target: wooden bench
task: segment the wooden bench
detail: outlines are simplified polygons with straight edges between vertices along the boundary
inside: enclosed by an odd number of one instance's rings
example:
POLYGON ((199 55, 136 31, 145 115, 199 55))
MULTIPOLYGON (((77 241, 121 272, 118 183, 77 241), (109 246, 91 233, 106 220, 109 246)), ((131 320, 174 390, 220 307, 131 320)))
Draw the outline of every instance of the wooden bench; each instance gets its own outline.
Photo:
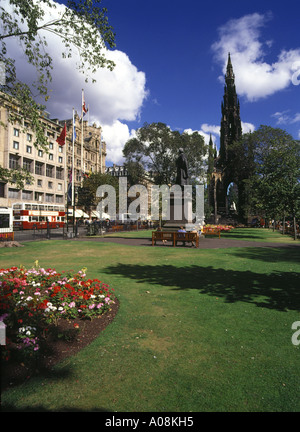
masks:
POLYGON ((199 244, 199 237, 197 233, 189 232, 185 233, 177 232, 157 231, 153 231, 152 234, 152 246, 156 245, 156 241, 172 241, 174 247, 176 246, 178 241, 194 243, 197 248, 198 248, 199 244))
POLYGON ((195 245, 198 249, 199 245, 199 237, 198 233, 192 232, 188 232, 184 233, 180 232, 176 232, 174 236, 175 247, 177 245, 177 241, 188 242, 195 245))
POLYGON ((204 236, 209 235, 218 235, 218 236, 220 240, 220 235, 221 231, 220 229, 212 228, 206 228, 204 227, 202 231, 202 232, 204 236))

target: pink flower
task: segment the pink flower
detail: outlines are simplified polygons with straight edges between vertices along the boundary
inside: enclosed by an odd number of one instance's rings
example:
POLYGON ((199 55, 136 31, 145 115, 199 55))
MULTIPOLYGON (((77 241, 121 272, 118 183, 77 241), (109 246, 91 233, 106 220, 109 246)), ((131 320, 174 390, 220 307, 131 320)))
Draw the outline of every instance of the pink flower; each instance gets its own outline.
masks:
POLYGON ((75 307, 75 302, 71 302, 69 305, 70 308, 75 307))
POLYGON ((95 306, 95 304, 93 304, 89 306, 89 308, 90 310, 94 308, 95 306))

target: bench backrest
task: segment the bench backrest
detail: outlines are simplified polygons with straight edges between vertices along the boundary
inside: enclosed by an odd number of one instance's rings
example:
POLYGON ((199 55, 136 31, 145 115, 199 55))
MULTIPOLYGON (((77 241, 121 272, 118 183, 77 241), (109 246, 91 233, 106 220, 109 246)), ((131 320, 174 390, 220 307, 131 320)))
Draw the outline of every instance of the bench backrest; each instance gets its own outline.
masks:
POLYGON ((199 234, 190 232, 184 233, 178 232, 180 233, 175 233, 175 239, 178 240, 182 240, 191 241, 198 237, 197 236, 199 234))

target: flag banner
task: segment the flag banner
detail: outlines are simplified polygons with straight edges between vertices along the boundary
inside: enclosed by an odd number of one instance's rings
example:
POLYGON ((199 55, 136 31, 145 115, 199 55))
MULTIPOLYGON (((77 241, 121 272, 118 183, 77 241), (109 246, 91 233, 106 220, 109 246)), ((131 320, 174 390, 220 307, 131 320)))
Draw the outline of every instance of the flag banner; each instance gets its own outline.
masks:
POLYGON ((81 121, 83 121, 84 116, 86 115, 89 110, 89 109, 86 105, 84 98, 84 94, 82 90, 82 114, 80 120, 81 121))
POLYGON ((72 141, 75 141, 76 137, 75 121, 75 120, 73 117, 73 132, 72 141))
POLYGON ((61 146, 65 145, 66 131, 66 122, 64 126, 64 127, 60 135, 57 139, 56 142, 61 146))
POLYGON ((82 112, 83 112, 83 116, 85 116, 88 111, 88 108, 86 106, 85 101, 83 101, 82 112))

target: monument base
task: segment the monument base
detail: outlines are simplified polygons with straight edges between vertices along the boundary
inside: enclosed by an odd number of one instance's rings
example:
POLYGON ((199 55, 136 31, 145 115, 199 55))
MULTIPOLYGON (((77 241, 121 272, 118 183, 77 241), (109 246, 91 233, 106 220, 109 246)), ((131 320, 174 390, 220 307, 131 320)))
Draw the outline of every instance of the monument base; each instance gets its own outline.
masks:
POLYGON ((183 197, 181 200, 174 200, 174 197, 170 196, 170 218, 166 221, 162 227, 162 231, 172 232, 176 232, 183 227, 186 231, 191 230, 192 222, 192 199, 186 199, 186 202, 183 197), (187 213, 188 217, 185 217, 187 213))

